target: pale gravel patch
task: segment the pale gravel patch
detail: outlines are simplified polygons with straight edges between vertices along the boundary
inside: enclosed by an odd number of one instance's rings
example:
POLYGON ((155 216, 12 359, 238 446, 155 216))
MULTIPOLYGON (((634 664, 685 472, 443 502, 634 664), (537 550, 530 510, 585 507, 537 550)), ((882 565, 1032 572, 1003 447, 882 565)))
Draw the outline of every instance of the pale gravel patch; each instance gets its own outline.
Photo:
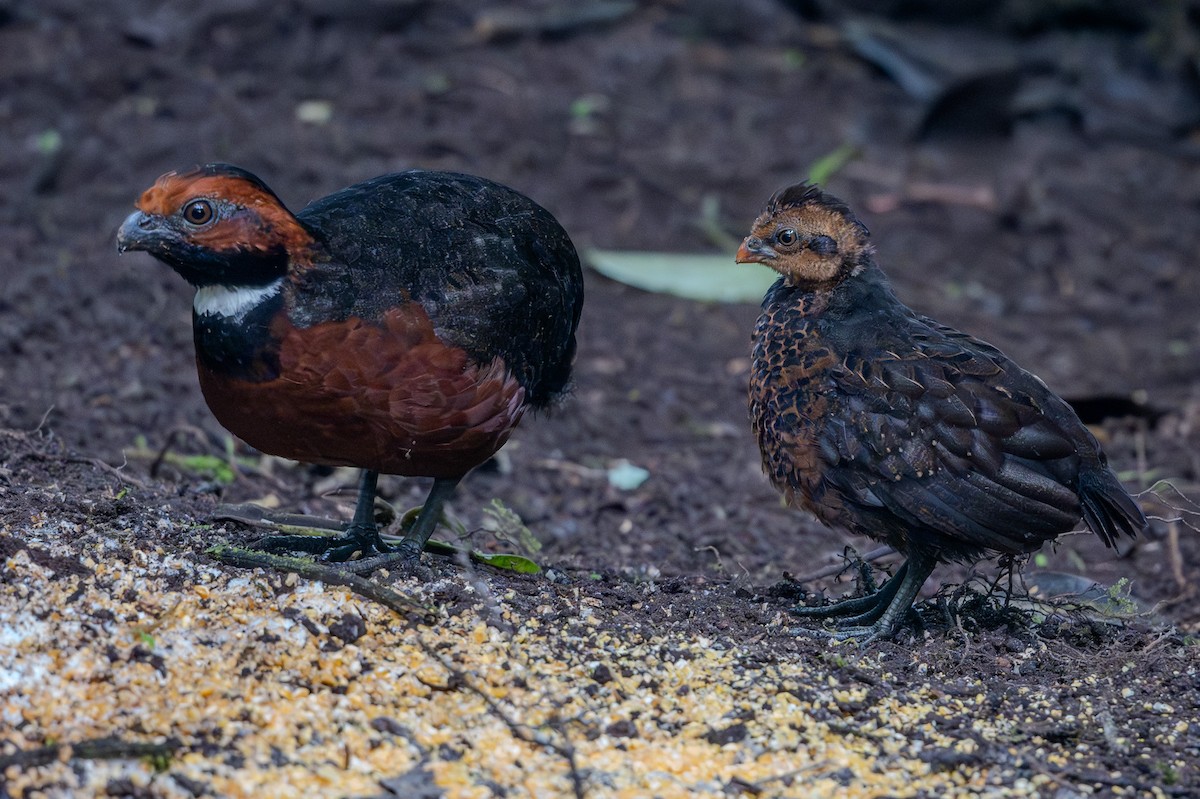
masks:
MULTIPOLYGON (((560 745, 572 746, 589 797, 724 797, 752 784, 761 796, 849 797, 963 794, 1003 797, 1037 795, 1055 783, 1045 774, 1014 777, 991 765, 1027 720, 997 714, 987 706, 988 686, 978 679, 950 696, 931 683, 900 684, 883 693, 847 679, 823 660, 757 661, 755 650, 699 636, 620 634, 606 616, 617 613, 585 594, 576 594, 570 614, 552 621, 521 615, 496 594, 504 629, 485 623, 478 608, 420 627, 341 588, 277 574, 228 570, 197 557, 134 548, 123 558, 99 559, 95 548, 81 560, 93 575, 58 578, 21 549, 3 565, 7 579, 0 585, 0 637, 14 654, 0 696, 0 753, 111 736, 141 743, 177 739, 182 746, 158 773, 148 761, 62 760, 35 768, 10 767, 4 775, 13 796, 31 788, 50 798, 100 794, 116 778, 163 797, 191 795, 177 778, 222 796, 375 796, 380 781, 423 766, 448 798, 490 796, 489 784, 503 786, 515 796, 570 796, 571 775, 560 745), (346 612, 362 616, 367 633, 346 646, 328 631, 346 612), (931 747, 966 757, 962 767, 934 768, 925 756, 931 747), (970 718, 969 729, 946 733, 938 719, 970 718), (741 736, 723 743, 718 732, 742 723, 741 736), (444 663, 464 674, 472 687, 455 684, 444 663), (526 732, 520 735, 494 712, 490 701, 526 732), (982 745, 994 750, 986 762, 969 760, 982 745), (601 683, 592 678, 601 664, 611 676, 601 683)), ((1040 717, 1096 726, 1103 710, 1082 704, 1066 719, 1055 698, 1030 697, 1029 708, 1040 717)), ((856 654, 854 667, 887 684, 895 680, 877 653, 856 654)), ((25 541, 54 554, 71 555, 69 547, 32 529, 25 541)), ((1070 767, 1072 747, 1046 745, 1047 764, 1070 767)), ((1181 722, 1164 713, 1162 735, 1181 722)), ((1072 689, 1087 693, 1085 676, 1072 689)))

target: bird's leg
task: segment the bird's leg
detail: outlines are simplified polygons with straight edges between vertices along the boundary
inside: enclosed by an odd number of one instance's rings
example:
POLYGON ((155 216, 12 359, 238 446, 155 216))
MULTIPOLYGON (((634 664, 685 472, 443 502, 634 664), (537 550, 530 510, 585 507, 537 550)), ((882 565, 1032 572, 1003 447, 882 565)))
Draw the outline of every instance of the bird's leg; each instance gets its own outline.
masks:
POLYGON ((327 541, 330 546, 325 557, 331 561, 344 561, 350 559, 357 551, 367 555, 373 549, 382 553, 391 551, 390 547, 384 543, 380 537, 378 526, 374 519, 374 502, 377 490, 378 472, 364 468, 361 475, 359 491, 353 518, 346 528, 343 535, 327 541))
MULTIPOLYGON (((876 600, 876 605, 856 616, 842 620, 834 631, 822 631, 804 630, 801 634, 817 634, 840 640, 855 639, 863 643, 893 635, 903 617, 911 611, 913 603, 921 587, 932 572, 936 564, 936 558, 915 550, 904 565, 888 583, 869 599, 876 600), (891 596, 881 598, 885 593, 891 596)), ((826 613, 826 617, 843 614, 826 613)), ((860 600, 848 600, 855 603, 860 600)), ((847 604, 843 602, 836 607, 847 604)))
POLYGON ((840 616, 855 616, 873 611, 877 608, 885 608, 898 589, 908 570, 907 560, 888 581, 876 591, 865 596, 849 599, 823 606, 810 607, 806 606, 799 606, 792 609, 792 615, 809 618, 830 618, 840 616))
POLYGON ((373 548, 383 553, 391 550, 379 537, 378 527, 374 520, 374 502, 378 478, 378 472, 363 469, 354 517, 341 535, 331 537, 304 535, 280 535, 268 536, 255 543, 255 547, 270 552, 293 551, 317 555, 324 554, 328 560, 343 561, 348 559, 358 552, 369 553, 373 548))
POLYGON ((912 610, 913 603, 922 586, 934 569, 936 560, 926 554, 913 552, 908 561, 909 568, 891 601, 878 619, 868 626, 857 626, 857 622, 866 623, 870 614, 865 614, 861 620, 852 618, 844 621, 845 626, 839 626, 834 636, 840 639, 860 639, 865 643, 875 639, 891 637, 896 631, 902 618, 912 610))
POLYGON ((416 520, 399 543, 393 549, 406 560, 417 560, 441 518, 445 503, 453 494, 461 478, 437 478, 434 482, 425 502, 421 508, 416 520))
POLYGON ((867 626, 871 614, 864 614, 859 618, 844 619, 832 636, 838 639, 857 639, 863 643, 882 638, 889 638, 894 635, 903 617, 912 611, 912 606, 922 586, 933 570, 936 564, 936 559, 922 552, 912 552, 907 563, 909 567, 893 597, 877 620, 867 626))
MULTIPOLYGON (((445 503, 452 495, 461 478, 440 478, 435 480, 426 501, 416 513, 416 518, 399 542, 387 547, 383 554, 357 561, 346 569, 358 575, 383 568, 398 567, 410 575, 425 579, 429 571, 419 562, 420 555, 441 518, 445 503)), ((405 513, 405 522, 410 515, 405 513)))

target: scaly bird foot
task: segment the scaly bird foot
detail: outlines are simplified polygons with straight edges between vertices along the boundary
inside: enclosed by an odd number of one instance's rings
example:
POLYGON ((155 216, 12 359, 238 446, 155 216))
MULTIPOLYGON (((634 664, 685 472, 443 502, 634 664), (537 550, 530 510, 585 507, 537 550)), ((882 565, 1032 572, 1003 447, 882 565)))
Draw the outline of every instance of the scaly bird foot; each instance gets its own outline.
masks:
POLYGON ((348 561, 357 557, 367 557, 374 553, 388 553, 392 549, 380 538, 378 528, 359 529, 352 525, 341 534, 334 536, 304 535, 274 535, 264 537, 252 543, 253 548, 272 553, 299 552, 312 555, 321 556, 324 560, 337 563, 348 561))

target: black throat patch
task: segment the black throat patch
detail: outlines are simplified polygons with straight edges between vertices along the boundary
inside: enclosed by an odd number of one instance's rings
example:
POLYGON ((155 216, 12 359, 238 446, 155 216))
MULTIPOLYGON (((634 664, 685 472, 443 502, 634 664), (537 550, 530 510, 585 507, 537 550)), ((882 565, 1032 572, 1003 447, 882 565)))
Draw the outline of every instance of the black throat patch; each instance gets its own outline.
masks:
POLYGON ((213 373, 250 382, 264 382, 279 377, 279 342, 271 332, 271 323, 284 307, 283 292, 278 292, 241 314, 227 315, 216 313, 193 313, 194 339, 197 359, 201 365, 213 373))

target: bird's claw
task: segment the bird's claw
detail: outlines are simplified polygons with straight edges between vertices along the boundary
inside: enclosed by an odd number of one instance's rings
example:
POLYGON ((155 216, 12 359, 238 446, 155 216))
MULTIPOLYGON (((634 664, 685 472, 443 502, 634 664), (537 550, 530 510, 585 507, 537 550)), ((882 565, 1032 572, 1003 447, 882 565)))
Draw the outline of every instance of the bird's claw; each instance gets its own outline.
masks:
MULTIPOLYGON (((887 618, 888 603, 881 603, 872 609, 854 616, 839 619, 832 629, 797 627, 792 630, 792 634, 798 636, 816 637, 842 641, 851 640, 862 646, 877 640, 888 640, 895 636, 904 621, 909 621, 919 630, 923 626, 919 615, 915 609, 911 607, 892 619, 887 618)), ((830 618, 841 614, 828 613, 823 618, 830 618)), ((836 608, 845 602, 826 607, 836 608)))
POLYGON ((270 553, 298 552, 311 555, 319 555, 327 551, 331 545, 331 541, 337 540, 314 535, 269 535, 256 540, 249 544, 251 548, 270 553))
POLYGON ((324 559, 331 562, 344 562, 354 559, 356 555, 360 558, 368 556, 375 552, 382 554, 390 553, 393 548, 384 542, 376 525, 366 525, 350 524, 341 536, 327 540, 328 547, 324 554, 324 559))
POLYGON ((896 631, 877 625, 869 626, 851 626, 832 629, 801 627, 794 628, 789 632, 796 637, 804 637, 838 641, 850 641, 860 646, 864 646, 874 641, 890 638, 896 631))
POLYGON ((432 576, 432 571, 421 561, 420 552, 411 547, 398 545, 387 552, 341 563, 335 567, 358 575, 364 575, 386 568, 404 575, 415 577, 426 583, 432 576))
POLYGON ((853 619, 858 619, 862 616, 877 612, 882 612, 880 608, 886 609, 887 602, 881 600, 877 593, 862 597, 854 598, 819 606, 795 606, 789 611, 792 615, 803 618, 824 619, 849 616, 853 619))
MULTIPOLYGON (((323 560, 333 563, 343 563, 359 559, 367 555, 369 550, 365 549, 363 542, 356 540, 352 540, 347 543, 330 547, 323 554, 323 560)), ((328 543, 332 544, 344 540, 340 537, 328 543)))
POLYGON ((310 535, 278 535, 266 536, 253 543, 254 548, 273 553, 286 552, 299 552, 320 557, 326 561, 336 563, 346 562, 354 559, 368 556, 375 552, 388 553, 392 551, 391 547, 383 541, 376 526, 363 526, 351 524, 339 535, 330 537, 310 535))

